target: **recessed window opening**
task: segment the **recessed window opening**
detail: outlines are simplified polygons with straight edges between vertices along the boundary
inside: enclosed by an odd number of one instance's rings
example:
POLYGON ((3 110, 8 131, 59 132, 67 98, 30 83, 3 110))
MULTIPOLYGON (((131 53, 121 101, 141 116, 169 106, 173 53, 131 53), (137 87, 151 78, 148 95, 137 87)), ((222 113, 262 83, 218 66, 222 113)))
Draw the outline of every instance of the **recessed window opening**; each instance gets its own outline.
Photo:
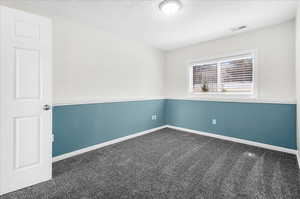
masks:
POLYGON ((254 58, 253 54, 244 54, 240 55, 222 58, 212 60, 208 62, 200 62, 192 65, 191 74, 191 87, 190 89, 192 93, 207 94, 247 94, 252 95, 254 92, 254 58))

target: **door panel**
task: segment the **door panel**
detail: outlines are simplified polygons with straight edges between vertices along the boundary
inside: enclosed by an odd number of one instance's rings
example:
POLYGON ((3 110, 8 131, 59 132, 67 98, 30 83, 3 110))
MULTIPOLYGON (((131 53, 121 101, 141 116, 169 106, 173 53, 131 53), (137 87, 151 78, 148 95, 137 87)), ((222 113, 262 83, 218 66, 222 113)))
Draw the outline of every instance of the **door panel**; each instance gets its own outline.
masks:
POLYGON ((15 48, 15 53, 16 75, 16 89, 15 87, 16 93, 16 98, 19 99, 33 99, 40 98, 40 61, 39 50, 27 49, 15 48))
POLYGON ((38 165, 40 162, 40 132, 41 134, 40 127, 40 120, 39 116, 31 116, 27 117, 15 118, 15 167, 17 170, 32 166, 38 165))
POLYGON ((52 167, 52 144, 51 140, 52 128, 52 111, 43 111, 43 105, 47 104, 52 105, 51 72, 51 21, 43 17, 38 16, 0 6, 1 12, 1 51, 3 60, 1 60, 2 95, 3 115, 1 123, 3 126, 1 133, 0 147, 2 152, 0 157, 1 171, 1 194, 6 193, 47 180, 51 179, 52 167))
POLYGON ((18 37, 23 37, 32 39, 37 40, 39 40, 40 31, 39 30, 39 24, 34 24, 22 21, 16 21, 15 24, 15 36, 18 37))

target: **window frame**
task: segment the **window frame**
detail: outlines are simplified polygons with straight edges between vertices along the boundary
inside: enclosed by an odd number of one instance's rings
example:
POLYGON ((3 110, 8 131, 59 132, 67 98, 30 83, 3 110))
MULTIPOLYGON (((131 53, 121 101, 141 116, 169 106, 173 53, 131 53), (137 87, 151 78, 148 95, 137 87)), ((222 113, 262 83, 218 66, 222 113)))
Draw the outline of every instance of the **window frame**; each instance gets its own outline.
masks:
POLYGON ((188 63, 188 94, 191 96, 212 97, 223 97, 250 98, 257 98, 258 89, 257 72, 257 50, 248 50, 246 51, 242 51, 230 54, 218 56, 211 57, 203 59, 199 59, 195 61, 192 61, 188 63), (252 57, 253 61, 252 71, 253 87, 252 92, 243 93, 242 91, 241 93, 235 92, 194 92, 193 89, 193 67, 197 65, 213 64, 213 63, 225 61, 240 60, 238 59, 246 57, 252 57))

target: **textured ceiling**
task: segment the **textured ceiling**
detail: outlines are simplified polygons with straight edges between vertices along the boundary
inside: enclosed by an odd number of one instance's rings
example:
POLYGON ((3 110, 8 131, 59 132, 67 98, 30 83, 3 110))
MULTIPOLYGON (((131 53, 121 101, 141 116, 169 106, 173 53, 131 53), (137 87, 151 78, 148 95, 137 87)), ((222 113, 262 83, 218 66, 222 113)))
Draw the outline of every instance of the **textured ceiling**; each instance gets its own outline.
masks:
POLYGON ((101 29, 116 34, 120 34, 124 37, 139 40, 153 46, 164 50, 168 50, 185 46, 199 42, 218 38, 238 33, 229 30, 234 27, 244 25, 248 25, 247 31, 266 26, 276 24, 293 19, 296 12, 296 1, 284 0, 185 0, 181 0, 184 6, 176 16, 166 16, 158 9, 158 5, 162 0, 0 0, 2 4, 48 16, 57 16, 66 17, 96 26, 101 29))

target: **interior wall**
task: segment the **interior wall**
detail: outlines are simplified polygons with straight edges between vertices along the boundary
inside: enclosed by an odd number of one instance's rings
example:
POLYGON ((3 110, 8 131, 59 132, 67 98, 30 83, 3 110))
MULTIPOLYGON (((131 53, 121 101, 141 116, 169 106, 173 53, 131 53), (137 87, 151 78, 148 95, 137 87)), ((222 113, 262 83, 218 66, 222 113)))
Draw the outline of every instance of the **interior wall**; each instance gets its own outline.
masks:
POLYGON ((190 61, 248 50, 258 50, 258 99, 275 99, 282 102, 290 102, 295 100, 295 52, 295 22, 291 21, 278 25, 217 40, 205 42, 188 47, 171 51, 166 53, 140 43, 106 33, 94 27, 64 18, 54 18, 53 20, 53 56, 53 81, 54 101, 55 105, 73 103, 82 105, 62 106, 55 106, 53 110, 53 130, 55 135, 54 150, 54 155, 59 155, 113 139, 121 137, 167 124, 234 137, 256 141, 294 149, 296 145, 295 140, 296 117, 294 105, 276 105, 268 104, 264 105, 256 104, 190 102, 185 100, 151 100, 131 102, 111 103, 85 104, 90 101, 95 102, 104 101, 108 102, 120 99, 126 100, 139 98, 143 99, 167 97, 188 97, 188 83, 187 69, 190 61), (217 125, 212 125, 211 119, 217 119, 217 125), (260 120, 251 120, 256 115, 260 115, 260 120), (157 115, 157 120, 151 120, 152 115, 157 115), (243 130, 243 124, 247 125, 248 131, 243 130), (249 111, 230 111, 243 109, 249 111), (269 142, 271 136, 273 141, 269 142), (240 132, 245 132, 241 136, 240 132), (239 125, 236 125, 238 119, 239 125))
POLYGON ((164 111, 165 105, 165 100, 145 100, 141 101, 122 102, 108 103, 85 104, 64 106, 56 106, 53 110, 53 131, 55 139, 53 146, 53 156, 57 156, 108 141, 127 136, 165 125, 165 115, 164 111), (156 114, 156 119, 152 121, 151 116, 156 114))
POLYGON ((298 5, 296 20, 296 54, 296 88, 297 106, 297 140, 298 152, 300 156, 300 115, 299 117, 300 111, 300 104, 299 106, 300 98, 300 2, 298 5))
POLYGON ((234 36, 201 43, 191 46, 166 52, 165 79, 165 94, 167 97, 165 110, 166 124, 174 126, 194 130, 235 138, 267 144, 274 146, 288 148, 293 150, 296 149, 296 107, 295 103, 296 99, 295 90, 295 21, 291 21, 281 24, 249 32, 239 34, 234 36), (229 55, 250 50, 256 50, 256 73, 258 91, 256 99, 244 99, 231 96, 208 96, 192 95, 188 93, 189 85, 189 78, 188 73, 191 62, 208 59, 215 57, 229 55), (246 103, 236 103, 238 102, 248 102, 246 103))
POLYGON ((74 101, 86 101, 96 99, 106 100, 117 99, 148 98, 158 98, 163 96, 163 77, 164 55, 162 51, 153 48, 131 40, 116 37, 91 26, 68 20, 64 18, 53 18, 54 41, 53 50, 54 59, 53 70, 53 78, 54 103, 66 103, 74 101))
POLYGON ((167 124, 173 126, 224 136, 232 138, 236 138, 270 145, 295 150, 296 148, 296 104, 250 103, 223 102, 191 100, 175 100, 169 99, 165 101, 166 107, 165 119, 167 124), (211 121, 213 120, 217 121, 214 123, 211 121))
POLYGON ((188 92, 188 68, 191 62, 204 59, 237 53, 241 51, 256 50, 257 52, 257 78, 258 89, 257 98, 263 100, 267 99, 272 100, 294 102, 295 100, 295 63, 294 59, 295 41, 294 37, 295 25, 295 21, 290 21, 285 23, 249 32, 239 34, 234 36, 201 43, 191 46, 167 52, 166 55, 165 78, 165 94, 167 97, 174 98, 178 97, 182 98, 187 97, 191 97, 188 92))
POLYGON ((93 27, 63 18, 53 18, 54 41, 53 52, 54 57, 53 66, 53 87, 54 95, 53 97, 55 106, 53 110, 53 132, 55 136, 55 140, 53 144, 53 157, 115 139, 161 126, 165 124, 164 118, 164 100, 147 100, 150 99, 163 98, 163 82, 164 52, 131 40, 117 37, 93 27), (129 101, 132 99, 143 99, 139 101, 129 101), (151 119, 154 114, 156 119, 151 119))

